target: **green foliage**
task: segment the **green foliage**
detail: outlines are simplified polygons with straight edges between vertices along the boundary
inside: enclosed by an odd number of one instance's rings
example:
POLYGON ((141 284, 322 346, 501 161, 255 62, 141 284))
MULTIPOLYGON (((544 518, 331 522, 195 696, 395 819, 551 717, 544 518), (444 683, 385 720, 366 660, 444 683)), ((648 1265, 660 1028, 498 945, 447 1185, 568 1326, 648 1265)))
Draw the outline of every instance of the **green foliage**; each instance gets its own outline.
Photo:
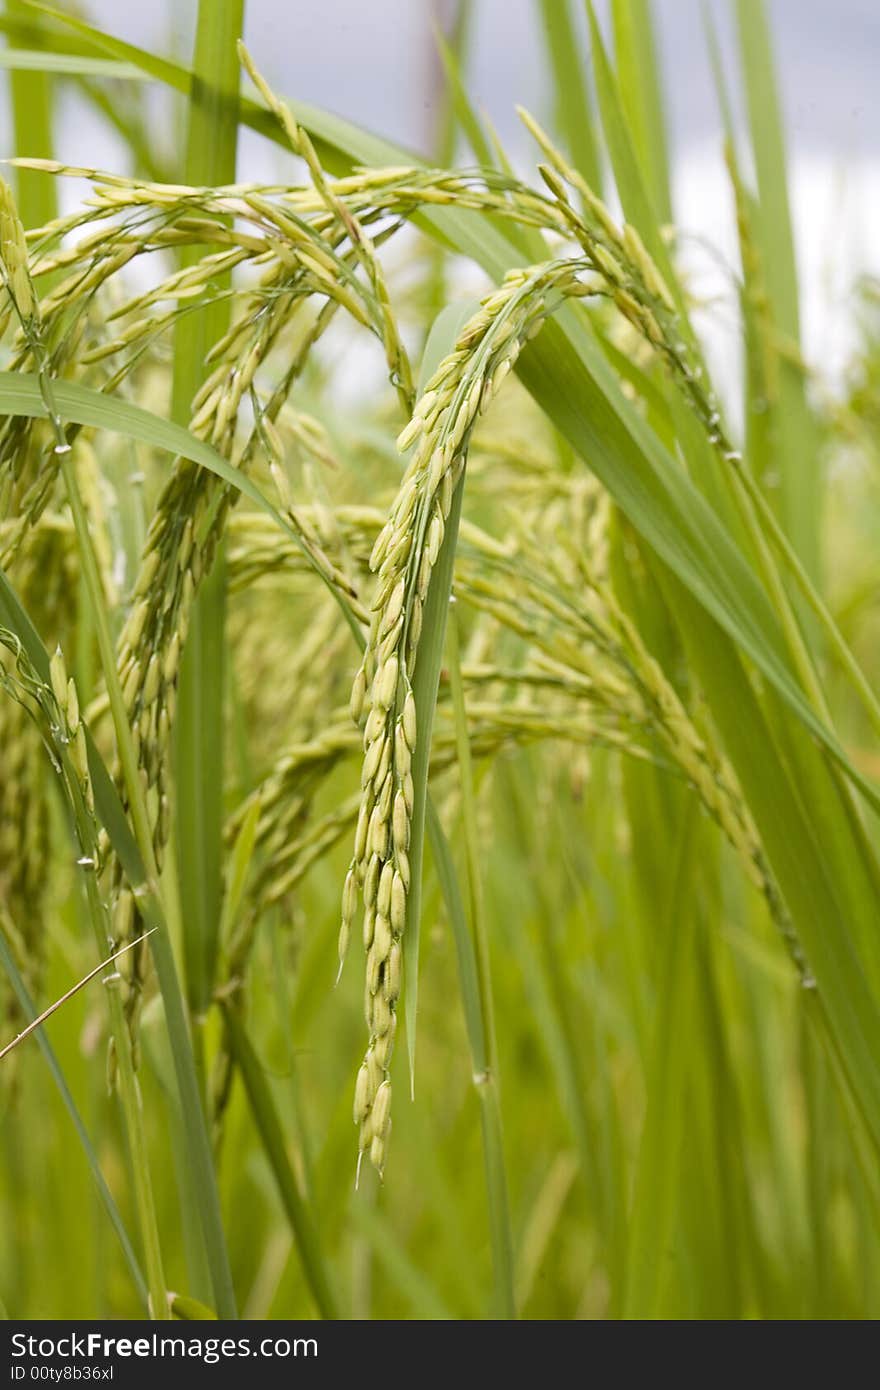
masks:
POLYGON ((3 16, 16 142, 18 201, 3 184, 0 409, 0 814, 21 833, 0 833, 0 1013, 9 1038, 144 924, 153 934, 119 958, 119 979, 78 991, 0 1065, 4 1118, 0 1202, 10 1237, 0 1258, 0 1297, 11 1316, 634 1318, 875 1317, 880 1311, 880 990, 875 569, 877 370, 876 294, 865 289, 865 333, 842 404, 806 389, 782 121, 761 0, 736 4, 755 187, 729 124, 728 77, 713 53, 740 239, 744 441, 735 440, 709 376, 675 242, 660 67, 648 0, 614 0, 609 45, 590 6, 538 3, 559 141, 526 116, 537 173, 517 178, 468 97, 465 17, 443 55, 450 89, 440 155, 449 163, 460 128, 481 170, 441 169, 325 112, 279 101, 241 51, 242 0, 199 5, 193 70, 98 31, 76 13, 19 0, 3 16), (58 218, 51 134, 59 84, 72 82, 128 142, 132 171, 90 172, 91 203, 58 218), (233 185, 240 124, 298 156, 290 188, 233 185), (188 138, 179 170, 145 139, 140 90, 186 97, 188 138), (387 377, 351 400, 342 345, 358 338, 387 377), (481 300, 460 303, 460 256, 490 281, 481 300), (419 234, 404 271, 386 247, 404 225, 419 234), (607 168, 626 222, 619 225, 599 196, 607 168), (261 99, 238 98, 241 57, 261 99))

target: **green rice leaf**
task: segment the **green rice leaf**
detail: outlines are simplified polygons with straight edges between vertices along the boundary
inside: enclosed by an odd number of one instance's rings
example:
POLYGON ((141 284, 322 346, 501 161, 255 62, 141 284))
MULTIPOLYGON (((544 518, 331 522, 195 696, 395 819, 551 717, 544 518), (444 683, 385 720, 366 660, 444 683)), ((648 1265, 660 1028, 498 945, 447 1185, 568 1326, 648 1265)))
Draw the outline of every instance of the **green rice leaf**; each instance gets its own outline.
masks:
POLYGON ((277 1186, 278 1192, 301 1258, 304 1273, 321 1316, 327 1320, 339 1317, 335 1297, 330 1285, 322 1253, 319 1233, 288 1157, 282 1128, 272 1094, 259 1059, 235 1009, 224 1006, 224 1022, 229 1034, 236 1062, 240 1071, 254 1119, 277 1186))
POLYGON ((800 327, 796 261, 788 194, 786 156, 779 97, 776 89, 770 32, 763 0, 738 0, 736 11, 749 118, 752 152, 757 175, 758 201, 754 209, 755 231, 770 312, 771 353, 774 363, 773 380, 761 383, 761 396, 752 395, 748 414, 768 416, 761 426, 773 455, 773 470, 780 482, 771 497, 778 497, 781 522, 811 577, 819 573, 819 516, 821 488, 815 429, 806 397, 807 374, 800 360, 800 327))
MULTIPOLYGON (((195 596, 181 662, 174 741, 176 812, 174 825, 184 931, 184 950, 191 1017, 203 1018, 210 1004, 217 962, 222 893, 226 584, 223 546, 195 596)), ((182 170, 184 181, 201 186, 234 182, 238 133, 237 111, 239 80, 238 44, 244 20, 244 0, 199 0, 193 66, 195 76, 189 96, 187 141, 182 170)), ((229 326, 229 301, 221 293, 196 314, 183 316, 175 328, 171 416, 183 426, 189 421, 192 402, 204 378, 207 353, 229 326)), ((184 265, 198 260, 198 247, 181 258, 184 265)), ((220 292, 229 284, 228 276, 217 285, 220 292)), ((195 1045, 200 1046, 199 1030, 194 1031, 195 1045)))
MULTIPOLYGON (((0 67, 13 71, 40 72, 50 75, 83 76, 141 82, 148 80, 147 74, 136 65, 111 59, 93 58, 81 54, 63 53, 7 47, 0 50, 0 67)), ((28 153, 36 156, 38 151, 29 149, 28 153)))
POLYGON ((672 223, 671 187, 660 64, 651 12, 650 0, 612 0, 612 15, 617 78, 640 167, 654 207, 661 222, 672 223))
MULTIPOLYGON (((184 428, 131 403, 71 382, 57 381, 53 387, 56 400, 63 417, 73 423, 116 432, 130 439, 164 451, 172 455, 187 458, 212 472, 258 506, 300 547, 301 541, 298 532, 278 511, 250 478, 233 467, 214 449, 184 428)), ((46 411, 36 374, 0 372, 0 414, 16 414, 45 419, 46 411)), ((347 618, 353 623, 349 611, 344 608, 347 618)))
POLYGON ((585 58, 575 29, 570 0, 540 0, 540 15, 552 69, 557 122, 574 165, 596 192, 601 192, 602 172, 593 121, 585 58))
MULTIPOLYGON (((148 1305, 147 1287, 136 1255, 121 1215, 103 1175, 99 1160, 64 1075, 64 1071, 44 1029, 37 1029, 33 1037, 41 1052, 73 1125, 88 1165, 99 1197, 115 1233, 142 1305, 146 1309, 148 1305)), ((9 979, 25 1018, 31 1020, 37 1016, 37 1010, 17 967, 4 935, 0 931, 0 961, 9 979)))

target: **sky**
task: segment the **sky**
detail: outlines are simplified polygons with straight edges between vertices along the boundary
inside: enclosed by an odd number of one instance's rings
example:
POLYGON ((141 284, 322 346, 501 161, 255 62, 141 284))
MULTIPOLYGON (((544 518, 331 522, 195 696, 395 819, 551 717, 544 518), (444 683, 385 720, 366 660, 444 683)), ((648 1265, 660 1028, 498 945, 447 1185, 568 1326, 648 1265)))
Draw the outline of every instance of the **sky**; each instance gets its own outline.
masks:
MULTIPOLYGON (((880 168, 880 82, 880 0, 766 0, 776 53, 785 119, 807 352, 834 377, 853 342, 853 284, 863 271, 880 275, 880 168)), ((432 23, 448 21, 455 0, 247 0, 246 40, 271 85, 284 94, 324 106, 415 149, 429 152, 438 116, 439 71, 432 40, 432 23)), ((724 284, 718 266, 735 263, 735 244, 729 191, 720 154, 720 121, 703 37, 702 0, 653 0, 667 99, 677 220, 692 251, 694 282, 718 303, 715 336, 724 332, 724 284)), ((553 113, 536 0, 470 0, 472 13, 467 78, 471 98, 486 112, 518 167, 526 173, 531 151, 513 110, 520 103, 548 122, 553 113)), ((111 0, 90 0, 86 8, 94 21, 134 43, 185 56, 192 44, 196 0, 158 0, 138 5, 111 0)), ((62 123, 60 156, 78 164, 87 156, 106 166, 120 168, 122 153, 89 112, 69 104, 62 123)), ((279 151, 247 132, 240 147, 240 171, 248 179, 276 177, 285 167, 279 151)), ((719 30, 728 77, 736 88, 736 57, 729 0, 707 0, 719 30)))
MULTIPOLYGON (((451 0, 246 0, 246 39, 270 81, 292 96, 326 106, 379 132, 425 149, 436 117, 432 24, 455 9, 451 0)), ((767 0, 792 144, 819 147, 845 156, 875 147, 880 116, 880 92, 875 78, 880 50, 880 3, 876 0, 767 0)), ((535 0, 471 0, 473 40, 468 74, 472 93, 505 137, 514 130, 513 106, 518 102, 541 109, 548 97, 535 0)), ((703 41, 702 0, 653 0, 665 73, 673 139, 680 148, 719 131, 718 115, 703 41)), ((189 51, 194 30, 195 0, 154 0, 150 5, 119 4, 119 0, 91 0, 86 8, 96 20, 131 41, 168 49, 170 39, 183 52, 189 51)), ((730 34, 728 0, 709 0, 723 38, 730 34)))

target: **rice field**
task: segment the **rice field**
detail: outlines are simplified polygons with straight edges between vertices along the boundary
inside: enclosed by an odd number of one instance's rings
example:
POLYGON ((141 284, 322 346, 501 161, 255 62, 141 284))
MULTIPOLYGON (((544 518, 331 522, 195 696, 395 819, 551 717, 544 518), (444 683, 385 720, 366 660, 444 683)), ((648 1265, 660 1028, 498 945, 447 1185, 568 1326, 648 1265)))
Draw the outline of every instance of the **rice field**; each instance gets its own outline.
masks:
POLYGON ((535 0, 553 110, 519 112, 529 157, 513 160, 468 92, 474 0, 459 4, 439 50, 446 86, 433 150, 393 143, 269 84, 244 35, 245 0, 198 0, 192 53, 173 60, 94 26, 85 7, 14 0, 0 18, 14 146, 0 182, 0 1131, 0 1310, 11 1319, 862 1319, 880 1315, 880 785, 876 590, 880 286, 859 285, 855 346, 836 380, 805 355, 782 112, 771 36, 772 2, 731 0, 735 64, 707 18, 704 57, 727 131, 717 152, 737 226, 728 305, 739 371, 718 379, 673 197, 664 82, 651 0, 535 0), (125 156, 111 169, 57 157, 61 89, 113 128, 125 156), (275 145, 284 179, 255 183, 235 159, 240 127, 275 145), (155 102, 175 103, 181 137, 173 156, 150 136, 155 102))

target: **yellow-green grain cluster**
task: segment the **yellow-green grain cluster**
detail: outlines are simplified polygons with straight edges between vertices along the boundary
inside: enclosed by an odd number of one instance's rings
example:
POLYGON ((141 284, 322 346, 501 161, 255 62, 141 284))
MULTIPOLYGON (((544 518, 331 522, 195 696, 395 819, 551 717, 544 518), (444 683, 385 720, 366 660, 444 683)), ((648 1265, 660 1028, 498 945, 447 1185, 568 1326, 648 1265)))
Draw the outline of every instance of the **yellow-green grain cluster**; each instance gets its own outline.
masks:
POLYGON ((462 481, 469 440, 478 417, 499 390, 525 342, 538 331, 547 311, 547 297, 584 293, 575 265, 567 260, 509 273, 501 289, 487 297, 460 335, 455 349, 435 371, 397 443, 401 452, 416 446, 390 515, 373 548, 370 564, 378 579, 366 656, 354 682, 350 712, 357 723, 365 716, 361 798, 353 857, 344 886, 339 944, 340 963, 347 952, 359 895, 363 903, 362 935, 366 956, 364 1009, 371 1040, 356 1083, 354 1117, 359 1129, 359 1148, 381 1173, 384 1167, 390 1123, 390 1063, 402 974, 402 954, 410 879, 409 849, 415 793, 411 768, 419 730, 413 684, 428 590, 444 539, 455 491, 462 481))

